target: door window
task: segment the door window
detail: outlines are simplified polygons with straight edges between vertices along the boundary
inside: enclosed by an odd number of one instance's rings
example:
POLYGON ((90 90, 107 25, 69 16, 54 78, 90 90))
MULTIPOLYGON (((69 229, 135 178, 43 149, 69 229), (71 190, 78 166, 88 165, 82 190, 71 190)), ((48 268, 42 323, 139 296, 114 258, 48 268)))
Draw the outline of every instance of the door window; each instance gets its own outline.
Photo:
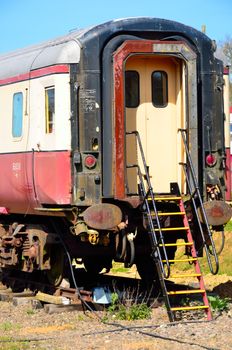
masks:
POLYGON ((16 138, 22 137, 23 114, 23 96, 22 92, 18 92, 13 95, 13 104, 12 123, 12 136, 16 138))
POLYGON ((152 84, 152 102, 154 106, 155 107, 159 108, 166 107, 168 103, 168 80, 167 73, 164 71, 154 71, 152 74, 151 78, 152 84))
POLYGON ((131 70, 129 70, 125 72, 125 89, 126 107, 129 108, 136 108, 138 107, 140 102, 139 89, 139 74, 137 71, 131 70))

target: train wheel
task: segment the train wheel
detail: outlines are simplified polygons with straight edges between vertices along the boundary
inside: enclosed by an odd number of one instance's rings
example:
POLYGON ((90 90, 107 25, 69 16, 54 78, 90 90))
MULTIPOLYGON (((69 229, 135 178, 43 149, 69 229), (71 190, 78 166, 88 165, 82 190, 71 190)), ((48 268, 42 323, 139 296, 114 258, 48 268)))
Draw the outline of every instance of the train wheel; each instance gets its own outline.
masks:
POLYGON ((51 269, 46 271, 47 278, 49 283, 56 287, 59 286, 63 278, 64 264, 64 252, 62 247, 57 245, 58 246, 53 246, 51 250, 51 254, 50 259, 51 269))

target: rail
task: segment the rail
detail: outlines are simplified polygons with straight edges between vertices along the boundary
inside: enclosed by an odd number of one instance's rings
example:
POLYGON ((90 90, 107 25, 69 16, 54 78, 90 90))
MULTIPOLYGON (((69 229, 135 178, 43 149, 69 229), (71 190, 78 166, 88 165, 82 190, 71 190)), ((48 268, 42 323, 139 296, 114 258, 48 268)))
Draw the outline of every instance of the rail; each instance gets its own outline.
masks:
POLYGON ((217 274, 219 269, 219 263, 217 254, 214 242, 212 236, 207 217, 204 207, 197 180, 191 156, 188 147, 187 140, 187 136, 186 138, 187 133, 186 129, 180 129, 177 131, 181 132, 182 139, 185 149, 187 159, 187 163, 179 163, 183 168, 185 175, 189 193, 191 201, 192 202, 198 225, 202 239, 203 244, 207 259, 210 270, 213 275, 217 274), (198 209, 199 207, 202 215, 202 221, 204 222, 207 236, 209 237, 212 249, 211 253, 209 250, 209 246, 206 242, 203 227, 199 215, 198 209), (214 258, 215 266, 213 268, 212 260, 212 256, 214 258))
POLYGON ((143 168, 145 175, 143 177, 139 164, 135 164, 127 165, 127 168, 137 168, 137 172, 139 179, 139 186, 140 192, 143 198, 143 204, 145 207, 145 214, 148 222, 149 230, 149 234, 151 241, 153 251, 152 252, 152 256, 157 265, 157 259, 164 278, 168 278, 170 275, 170 266, 164 241, 162 230, 159 219, 158 212, 156 206, 154 194, 149 175, 148 168, 145 157, 140 136, 138 131, 132 131, 125 134, 128 135, 135 135, 139 148, 140 153, 142 160, 143 168), (163 260, 159 246, 160 242, 162 245, 162 249, 164 257, 166 261, 166 271, 162 260, 163 260), (154 220, 152 216, 151 211, 153 211, 155 215, 155 219, 158 230, 155 232, 154 220), (150 197, 151 208, 148 199, 150 197), (147 184, 147 190, 146 188, 145 181, 147 184), (159 240, 157 233, 159 234, 159 240))

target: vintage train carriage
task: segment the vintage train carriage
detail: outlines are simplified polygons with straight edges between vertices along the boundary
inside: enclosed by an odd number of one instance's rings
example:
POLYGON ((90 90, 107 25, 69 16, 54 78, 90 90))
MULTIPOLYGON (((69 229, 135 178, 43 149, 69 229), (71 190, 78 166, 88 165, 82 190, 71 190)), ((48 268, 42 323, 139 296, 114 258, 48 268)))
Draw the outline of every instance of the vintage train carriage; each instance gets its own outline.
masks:
MULTIPOLYGON (((224 207, 225 175, 224 121, 223 100, 223 64, 214 57, 215 43, 202 33, 182 24, 171 21, 153 18, 127 18, 113 21, 91 28, 71 32, 67 35, 36 46, 0 56, 0 156, 1 178, 0 184, 1 234, 0 260, 3 267, 11 267, 30 272, 37 270, 51 271, 60 259, 56 252, 62 255, 62 243, 66 246, 72 257, 83 258, 88 269, 97 271, 109 266, 113 258, 131 263, 136 262, 142 274, 151 271, 150 266, 144 269, 148 253, 157 248, 154 237, 157 225, 161 237, 160 225, 150 212, 164 210, 169 220, 165 221, 165 227, 170 228, 180 220, 172 220, 172 212, 177 212, 175 203, 163 203, 149 210, 148 196, 155 194, 180 194, 189 200, 196 195, 188 189, 193 185, 193 192, 197 186, 192 178, 187 185, 186 178, 193 168, 204 201, 215 200, 216 206, 210 204, 209 216, 214 218, 213 225, 220 226, 228 219, 228 208, 224 207), (137 238, 129 239, 125 233, 137 233, 137 238), (128 254, 125 237, 132 250, 128 254)), ((173 241, 183 236, 183 229, 175 230, 173 241)), ((194 227, 195 212, 188 216, 194 227)), ((194 228, 196 242, 199 230, 194 228)), ((61 268, 55 270, 60 276, 63 272, 61 268)), ((201 201, 197 198, 196 203, 197 208, 201 201)), ((171 249, 171 257, 176 249, 171 249)), ((190 204, 188 211, 193 212, 190 204)))

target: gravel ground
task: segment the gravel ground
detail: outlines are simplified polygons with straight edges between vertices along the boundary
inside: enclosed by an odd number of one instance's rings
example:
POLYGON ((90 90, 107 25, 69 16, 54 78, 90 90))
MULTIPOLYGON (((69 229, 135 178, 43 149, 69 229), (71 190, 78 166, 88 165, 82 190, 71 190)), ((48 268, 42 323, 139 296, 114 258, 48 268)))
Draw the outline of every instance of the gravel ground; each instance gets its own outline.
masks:
POLYGON ((151 320, 135 321, 131 322, 125 321, 115 322, 115 324, 109 325, 102 324, 93 314, 85 315, 81 312, 69 312, 53 315, 46 314, 43 310, 37 310, 33 312, 25 306, 15 307, 10 302, 0 302, 1 314, 0 329, 1 349, 68 349, 93 350, 97 349, 138 350, 165 349, 169 350, 192 349, 232 349, 232 319, 229 313, 219 316, 215 321, 200 323, 194 323, 170 325, 167 318, 164 308, 154 309, 151 320), (134 327, 130 331, 126 327, 134 327))
MULTIPOLYGON (((151 319, 141 321, 117 321, 113 320, 107 321, 112 324, 103 324, 98 318, 104 316, 104 312, 88 313, 84 313, 81 311, 65 312, 57 314, 47 314, 44 309, 36 310, 32 309, 30 305, 19 306, 15 307, 11 302, 6 302, 0 301, 0 349, 5 350, 32 349, 36 349, 40 350, 44 349, 61 350, 69 349, 88 350, 102 349, 111 350, 158 350, 162 349, 166 350, 197 349, 219 349, 221 350, 232 349, 232 303, 229 311, 220 315, 215 315, 215 319, 210 322, 180 323, 170 325, 167 316, 165 308, 161 306, 153 310, 151 319)), ((218 276, 216 290, 224 296, 232 296, 231 282, 232 278, 225 276, 218 276)), ((207 286, 215 287, 209 279, 207 286)))

